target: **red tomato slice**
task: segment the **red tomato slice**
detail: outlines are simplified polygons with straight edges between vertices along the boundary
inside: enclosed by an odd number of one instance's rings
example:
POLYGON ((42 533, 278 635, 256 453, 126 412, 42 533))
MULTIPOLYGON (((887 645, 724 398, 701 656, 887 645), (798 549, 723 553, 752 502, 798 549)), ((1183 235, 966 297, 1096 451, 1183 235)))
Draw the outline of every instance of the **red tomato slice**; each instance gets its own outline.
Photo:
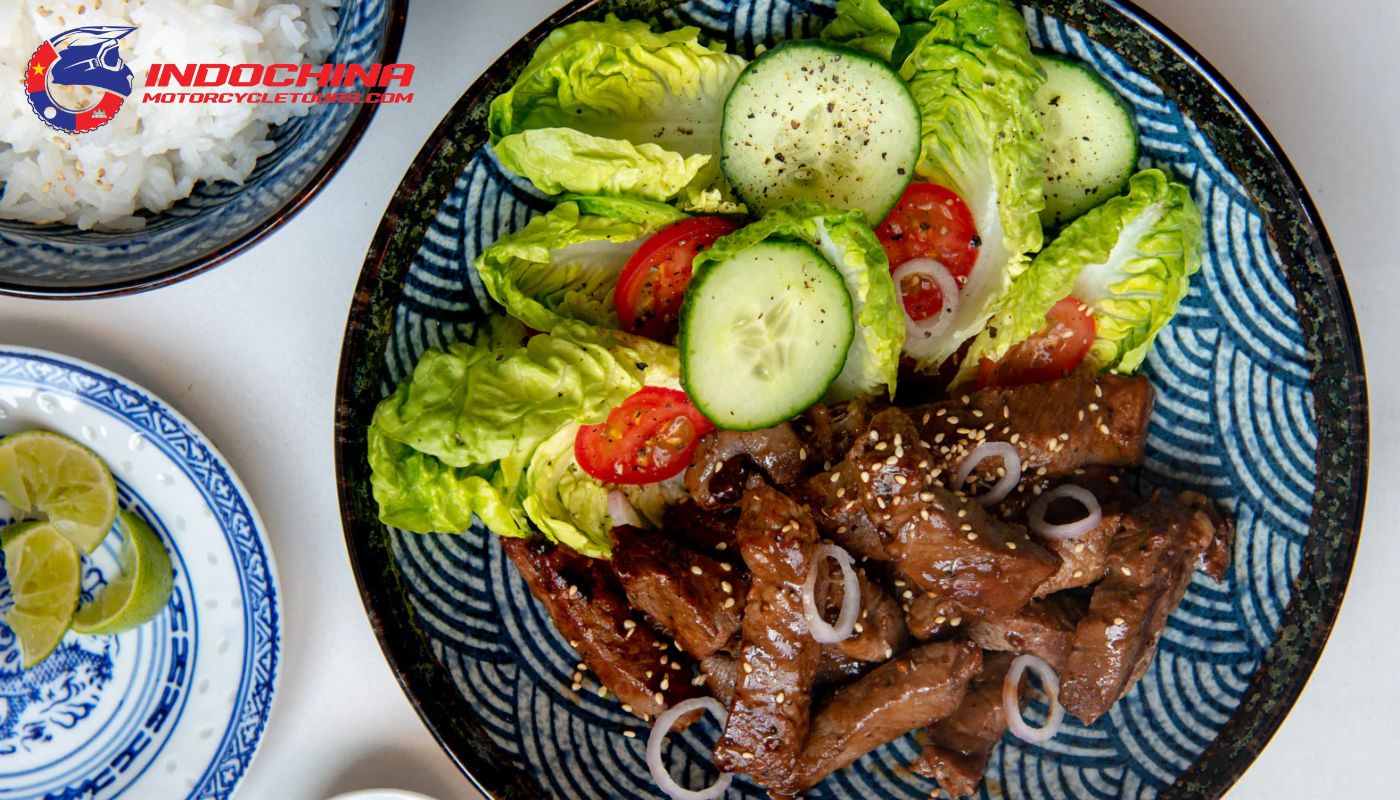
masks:
POLYGON ((685 290, 691 278, 694 258, 716 240, 736 230, 735 224, 721 217, 697 217, 676 222, 659 231, 639 247, 621 271, 615 293, 615 304, 624 329, 661 341, 669 341, 675 337, 685 290))
POLYGON ((1071 296, 1059 301, 1047 315, 1048 325, 1029 339, 1016 345, 1001 359, 995 362, 984 358, 979 363, 978 388, 993 386, 1014 386, 1052 381, 1068 376, 1080 365, 1088 353, 1096 337, 1096 327, 1090 311, 1080 300, 1071 296))
MULTIPOLYGON (((981 243, 971 211, 963 200, 953 191, 937 184, 916 182, 909 185, 894 208, 876 229, 892 269, 914 258, 931 258, 943 264, 961 287, 976 262, 981 243)), ((942 294, 929 280, 911 277, 899 286, 907 312, 915 320, 926 319, 942 309, 942 294)))
POLYGON ((700 437, 714 429, 714 424, 700 413, 682 391, 657 387, 644 387, 611 411, 605 423, 581 426, 575 440, 575 458, 581 468, 592 477, 614 484, 643 484, 661 481, 679 474, 690 464, 700 437))

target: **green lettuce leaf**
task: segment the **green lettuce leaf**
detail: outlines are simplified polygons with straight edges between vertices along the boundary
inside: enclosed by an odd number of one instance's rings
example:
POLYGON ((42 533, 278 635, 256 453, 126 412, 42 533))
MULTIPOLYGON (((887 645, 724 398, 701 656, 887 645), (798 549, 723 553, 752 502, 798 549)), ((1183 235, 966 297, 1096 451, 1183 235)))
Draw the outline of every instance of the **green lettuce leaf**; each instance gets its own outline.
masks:
POLYGON ((371 426, 368 432, 369 462, 372 470, 371 483, 373 495, 378 505, 380 520, 390 526, 418 533, 440 532, 461 533, 470 528, 474 514, 489 528, 500 535, 518 537, 529 535, 524 510, 509 490, 498 484, 499 470, 494 467, 477 465, 470 468, 449 467, 433 456, 420 452, 385 435, 379 428, 371 426))
POLYGON ((668 205, 633 199, 579 198, 560 203, 553 210, 531 219, 523 229, 502 238, 486 249, 476 260, 477 271, 487 292, 515 317, 536 330, 550 331, 570 319, 609 329, 619 325, 612 296, 621 270, 638 246, 655 231, 685 216, 668 205))
POLYGON ((812 245, 841 273, 852 299, 856 330, 843 370, 829 391, 827 400, 836 401, 895 392, 901 350, 904 344, 905 326, 903 311, 884 250, 861 212, 839 210, 812 202, 799 202, 772 210, 757 221, 721 239, 696 258, 696 268, 710 261, 723 260, 768 238, 796 239, 812 245))
POLYGON ((879 0, 838 0, 835 7, 835 17, 821 32, 821 38, 841 43, 890 61, 900 37, 901 29, 899 22, 879 0))
POLYGON ((900 68, 922 113, 923 145, 917 172, 920 178, 951 188, 963 198, 973 215, 981 241, 978 258, 962 291, 950 335, 933 339, 910 338, 905 349, 922 371, 933 372, 965 342, 982 331, 997 302, 1029 263, 1028 255, 1043 244, 1039 213, 1043 207, 1042 180, 1045 158, 1034 94, 1045 78, 1030 48, 1022 15, 1004 0, 950 0, 932 10, 929 32, 918 42, 900 68))
POLYGON ((436 457, 448 466, 465 467, 488 464, 521 453, 529 453, 566 422, 595 422, 642 385, 641 360, 633 350, 611 342, 592 341, 598 331, 571 322, 552 334, 538 334, 519 347, 495 349, 455 343, 444 350, 429 350, 422 355, 409 380, 377 407, 372 423, 386 435, 418 451, 436 457))
POLYGON ((608 487, 582 470, 574 458, 574 443, 580 425, 573 423, 563 427, 539 445, 531 458, 525 477, 526 496, 523 504, 530 521, 548 538, 593 558, 609 558, 611 554, 611 519, 608 509, 608 487))
POLYGON ((709 211, 736 210, 718 167, 720 125, 725 98, 746 62, 738 56, 700 43, 700 31, 692 26, 657 34, 643 21, 621 21, 611 16, 601 22, 585 21, 563 26, 543 41, 510 90, 493 100, 488 120, 491 143, 502 163, 546 192, 635 194, 649 199, 674 200, 685 209, 709 211))
POLYGON ((1034 260, 1003 299, 989 329, 974 342, 959 379, 970 379, 980 358, 1000 359, 1014 345, 1044 328, 1048 311, 1060 300, 1072 294, 1091 308, 1097 336, 1084 365, 1088 370, 1130 372, 1138 369, 1159 330, 1174 316, 1189 287, 1189 278, 1201 267, 1202 221, 1188 189, 1154 168, 1132 176, 1127 194, 1109 200, 1068 225, 1034 260))

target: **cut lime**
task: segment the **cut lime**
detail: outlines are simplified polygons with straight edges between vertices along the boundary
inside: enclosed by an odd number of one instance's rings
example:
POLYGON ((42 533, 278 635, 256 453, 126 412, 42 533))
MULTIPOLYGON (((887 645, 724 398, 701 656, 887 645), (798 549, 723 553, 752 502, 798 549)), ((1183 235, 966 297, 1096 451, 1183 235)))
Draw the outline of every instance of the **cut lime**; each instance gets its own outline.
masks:
POLYGON ((44 514, 52 525, 85 553, 92 553, 108 533, 115 519, 118 507, 115 483, 109 470, 102 460, 88 448, 62 435, 46 431, 35 430, 12 434, 0 440, 0 495, 23 512, 44 514))
POLYGON ((0 531, 5 559, 5 567, 14 604, 4 620, 20 642, 23 668, 27 669, 43 661, 57 646, 70 626, 79 596, 81 576, 81 559, 72 542, 50 523, 37 521, 13 524, 0 531))
POLYGON ((80 609, 73 621, 73 630, 79 633, 112 634, 131 629, 155 617, 169 600, 173 589, 173 572, 169 554, 156 533, 139 517, 123 510, 117 519, 123 537, 120 556, 121 574, 100 591, 93 601, 80 609))

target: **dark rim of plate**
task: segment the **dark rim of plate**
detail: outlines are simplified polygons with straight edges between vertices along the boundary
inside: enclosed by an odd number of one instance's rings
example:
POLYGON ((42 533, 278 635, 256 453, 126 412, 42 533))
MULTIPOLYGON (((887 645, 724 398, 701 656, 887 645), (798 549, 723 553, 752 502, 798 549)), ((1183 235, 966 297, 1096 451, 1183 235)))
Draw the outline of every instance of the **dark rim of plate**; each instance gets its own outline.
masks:
MULTIPOLYGON (((116 281, 74 286, 37 286, 0 280, 0 295, 59 300, 93 299, 135 294, 171 285, 216 267, 254 245, 286 223, 311 201, 339 170, 355 149, 378 109, 378 104, 364 104, 357 112, 344 136, 329 158, 303 186, 267 218, 238 238, 209 253, 153 274, 116 281)), ((379 62, 390 63, 396 59, 402 42, 410 0, 388 0, 390 5, 384 42, 378 56, 379 62)))
MULTIPOLYGON (((1300 694, 1328 639, 1347 584, 1359 540, 1368 462, 1368 408, 1364 369, 1354 313, 1334 249, 1303 183, 1271 134, 1237 92, 1199 53, 1145 12, 1125 0, 1036 0, 1035 4, 1119 53, 1137 68, 1148 72, 1199 126, 1256 202, 1287 271, 1305 337, 1318 425, 1317 476, 1311 524, 1300 572, 1275 641, 1268 647, 1239 707, 1196 761, 1161 796, 1162 800, 1217 798, 1226 792, 1264 748, 1300 694)), ((384 354, 403 280, 430 222, 475 150, 484 143, 487 105, 513 79, 541 40, 562 24, 614 12, 624 17, 652 19, 668 0, 575 0, 522 37, 465 92, 426 142, 396 190, 368 253, 347 322, 338 383, 335 444, 339 495, 347 547, 368 617, 399 683, 431 732, 472 782, 487 796, 509 800, 544 797, 534 780, 492 741, 433 653, 405 593, 386 529, 378 522, 370 488, 365 433, 384 383, 384 354)))

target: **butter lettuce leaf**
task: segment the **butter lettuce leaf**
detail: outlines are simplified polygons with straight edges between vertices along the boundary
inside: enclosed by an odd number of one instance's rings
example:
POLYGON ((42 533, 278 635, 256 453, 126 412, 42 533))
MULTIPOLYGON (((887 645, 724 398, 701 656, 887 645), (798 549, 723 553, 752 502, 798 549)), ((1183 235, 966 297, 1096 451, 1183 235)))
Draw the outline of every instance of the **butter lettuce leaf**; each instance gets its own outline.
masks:
POLYGON ((879 0, 837 0, 834 19, 821 31, 821 38, 840 43, 870 53, 888 61, 892 56, 900 37, 901 29, 899 22, 879 0))
POLYGON ((1044 205, 1042 186, 1045 157, 1034 94, 1045 78, 1030 48, 1022 15, 1004 0, 950 0, 931 10, 930 28, 902 64, 899 72, 908 82, 922 115, 922 153, 916 169, 919 178, 953 189, 966 202, 973 215, 981 242, 977 259, 962 290, 950 334, 935 338, 910 337, 904 348, 922 372, 933 372, 966 341, 982 331, 998 302, 1029 263, 1028 254, 1042 247, 1039 214, 1044 205))
POLYGON ((513 316, 536 330, 550 331, 570 319, 605 328, 616 328, 619 324, 612 296, 620 273, 630 256, 653 232, 686 216, 665 204, 625 198, 576 198, 561 203, 549 212, 532 218, 521 230, 505 236, 484 250, 475 263, 485 290, 513 316))
POLYGON ((631 349, 594 340, 597 331, 573 322, 555 334, 537 334, 519 347, 493 349, 458 343, 443 350, 432 349, 423 353, 408 382, 378 405, 372 424, 395 440, 458 468, 486 464, 531 451, 568 421, 596 422, 606 417, 608 411, 642 386, 642 372, 631 349))
POLYGON ((1088 305, 1095 323, 1096 337, 1083 368, 1094 371, 1113 370, 1129 374, 1140 366, 1158 331, 1174 316, 1188 289, 1190 277, 1201 269, 1202 218, 1186 187, 1169 179, 1163 172, 1150 168, 1131 177, 1127 194, 1109 200, 1071 223, 1034 260, 1002 300, 989 328, 973 344, 958 380, 970 379, 980 358, 999 359, 1013 346, 1045 328, 1048 311, 1061 299, 1072 295, 1088 305))
POLYGON ((657 34, 643 21, 622 21, 610 15, 603 21, 576 22, 558 29, 544 40, 510 89, 492 101, 488 122, 491 144, 504 167, 525 177, 546 193, 631 194, 651 199, 673 200, 683 208, 710 211, 736 210, 719 169, 718 158, 723 104, 746 61, 740 57, 701 43, 699 29, 690 26, 657 34))
POLYGON ((812 245, 841 273, 851 298, 857 328, 845 364, 826 399, 836 401, 887 393, 892 397, 896 387, 900 354, 905 338, 905 321, 901 304, 883 248, 861 211, 842 211, 814 202, 799 202, 774 209, 755 222, 719 240, 695 259, 696 268, 710 261, 723 260, 768 238, 799 240, 812 245))
POLYGON ((522 537, 529 533, 524 510, 510 489, 501 485, 499 468, 477 465, 470 468, 449 467, 433 456, 420 452, 385 435, 379 428, 371 426, 368 432, 369 462, 372 470, 371 483, 373 495, 378 505, 380 520, 387 525, 413 532, 461 533, 469 529, 475 515, 493 532, 503 536, 522 537))
POLYGON ((574 458, 574 444, 580 425, 574 423, 562 427, 535 450, 525 476, 526 495, 523 504, 530 521, 548 538, 593 558, 609 558, 611 554, 611 533, 612 523, 607 501, 608 487, 582 470, 574 458))

